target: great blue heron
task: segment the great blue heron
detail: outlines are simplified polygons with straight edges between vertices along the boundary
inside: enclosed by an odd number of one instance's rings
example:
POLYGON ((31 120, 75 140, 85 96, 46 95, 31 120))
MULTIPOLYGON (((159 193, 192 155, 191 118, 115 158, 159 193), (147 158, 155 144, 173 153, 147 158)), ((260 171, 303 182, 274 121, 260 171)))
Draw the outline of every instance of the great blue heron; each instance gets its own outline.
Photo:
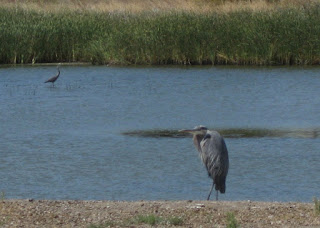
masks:
POLYGON ((195 146, 199 152, 201 159, 207 170, 209 176, 213 181, 207 200, 209 200, 212 191, 214 186, 216 191, 216 200, 218 200, 218 191, 225 194, 226 188, 226 179, 228 172, 229 164, 228 151, 224 140, 222 136, 216 131, 211 131, 201 125, 189 130, 181 130, 181 132, 185 132, 193 134, 193 141, 195 146))
POLYGON ((44 82, 46 83, 51 82, 53 85, 54 88, 54 82, 59 78, 60 74, 60 68, 59 70, 60 65, 60 63, 57 67, 58 73, 54 76, 50 78, 46 81, 44 82))

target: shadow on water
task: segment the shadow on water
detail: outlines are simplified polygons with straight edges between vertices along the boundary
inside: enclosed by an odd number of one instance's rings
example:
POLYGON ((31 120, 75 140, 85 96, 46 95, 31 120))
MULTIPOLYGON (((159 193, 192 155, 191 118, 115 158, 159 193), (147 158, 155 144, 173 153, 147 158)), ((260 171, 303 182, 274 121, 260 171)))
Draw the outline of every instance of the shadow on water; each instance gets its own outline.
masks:
MULTIPOLYGON (((226 138, 260 138, 264 137, 285 138, 318 138, 320 134, 320 128, 308 129, 259 129, 257 128, 253 129, 232 128, 228 129, 215 129, 226 138)), ((123 135, 133 136, 140 137, 152 137, 156 138, 165 137, 178 138, 191 137, 189 134, 181 132, 178 130, 167 130, 155 129, 153 130, 137 130, 122 132, 123 135)))

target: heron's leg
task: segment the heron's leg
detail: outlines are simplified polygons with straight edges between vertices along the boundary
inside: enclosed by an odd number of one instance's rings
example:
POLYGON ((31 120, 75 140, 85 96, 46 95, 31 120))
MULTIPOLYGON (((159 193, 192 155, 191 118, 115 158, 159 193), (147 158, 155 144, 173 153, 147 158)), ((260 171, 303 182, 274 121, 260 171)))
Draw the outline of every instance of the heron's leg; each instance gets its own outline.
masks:
POLYGON ((218 201, 218 190, 216 190, 216 201, 218 201))
POLYGON ((209 194, 207 198, 208 201, 210 198, 210 196, 214 186, 214 181, 213 181, 209 194))

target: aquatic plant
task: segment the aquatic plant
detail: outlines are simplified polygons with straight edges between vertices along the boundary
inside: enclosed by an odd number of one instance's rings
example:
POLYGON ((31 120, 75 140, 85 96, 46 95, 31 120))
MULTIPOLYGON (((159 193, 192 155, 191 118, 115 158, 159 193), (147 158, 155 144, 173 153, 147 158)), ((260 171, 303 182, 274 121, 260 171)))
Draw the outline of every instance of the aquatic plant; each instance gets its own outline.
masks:
POLYGON ((39 11, 22 8, 10 8, 0 7, 0 64, 9 63, 71 62, 78 61, 90 62, 96 64, 234 64, 243 65, 252 64, 256 65, 293 64, 320 64, 320 58, 320 12, 320 4, 316 4, 311 7, 291 8, 284 8, 262 11, 255 11, 248 9, 220 13, 212 12, 205 12, 201 13, 181 11, 139 12, 141 13, 112 12, 65 10, 60 12, 52 11, 39 11))

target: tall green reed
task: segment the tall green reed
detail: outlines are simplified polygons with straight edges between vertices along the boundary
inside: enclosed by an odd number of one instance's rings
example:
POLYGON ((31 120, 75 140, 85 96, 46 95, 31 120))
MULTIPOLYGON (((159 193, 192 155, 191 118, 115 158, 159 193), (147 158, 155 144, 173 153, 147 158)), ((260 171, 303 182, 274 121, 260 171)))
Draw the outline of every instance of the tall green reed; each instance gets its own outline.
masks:
POLYGON ((320 4, 309 8, 281 8, 270 11, 256 11, 246 10, 224 13, 217 13, 167 12, 121 13, 109 13, 90 11, 39 12, 33 10, 0 8, 0 63, 28 63, 85 61, 97 64, 241 64, 255 65, 292 64, 320 64, 320 4))

